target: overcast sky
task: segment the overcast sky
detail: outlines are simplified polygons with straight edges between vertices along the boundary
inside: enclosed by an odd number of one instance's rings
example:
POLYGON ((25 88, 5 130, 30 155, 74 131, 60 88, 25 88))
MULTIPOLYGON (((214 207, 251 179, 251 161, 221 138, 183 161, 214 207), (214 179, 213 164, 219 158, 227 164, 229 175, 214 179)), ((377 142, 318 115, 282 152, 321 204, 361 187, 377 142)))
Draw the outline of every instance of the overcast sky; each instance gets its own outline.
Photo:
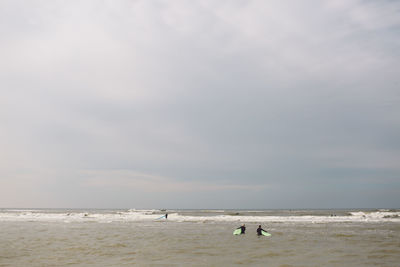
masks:
POLYGON ((36 1, 0 0, 0 207, 193 208, 399 208, 400 196, 400 1, 359 0, 255 1, 177 1, 134 0, 118 1, 36 1))

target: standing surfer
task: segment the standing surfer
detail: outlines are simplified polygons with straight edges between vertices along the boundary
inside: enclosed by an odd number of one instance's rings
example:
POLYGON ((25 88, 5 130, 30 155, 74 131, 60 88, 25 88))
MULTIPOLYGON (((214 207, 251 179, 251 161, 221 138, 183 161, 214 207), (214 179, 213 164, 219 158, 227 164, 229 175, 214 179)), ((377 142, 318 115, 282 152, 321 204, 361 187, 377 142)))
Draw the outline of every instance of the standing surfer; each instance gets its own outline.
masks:
POLYGON ((168 213, 165 214, 165 219, 167 219, 168 215, 168 213))
POLYGON ((266 232, 268 232, 261 228, 261 226, 260 224, 259 227, 257 229, 257 235, 260 236, 262 235, 262 231, 266 232))
POLYGON ((243 224, 243 225, 237 228, 237 229, 241 229, 241 234, 245 234, 245 230, 246 230, 245 224, 243 224))

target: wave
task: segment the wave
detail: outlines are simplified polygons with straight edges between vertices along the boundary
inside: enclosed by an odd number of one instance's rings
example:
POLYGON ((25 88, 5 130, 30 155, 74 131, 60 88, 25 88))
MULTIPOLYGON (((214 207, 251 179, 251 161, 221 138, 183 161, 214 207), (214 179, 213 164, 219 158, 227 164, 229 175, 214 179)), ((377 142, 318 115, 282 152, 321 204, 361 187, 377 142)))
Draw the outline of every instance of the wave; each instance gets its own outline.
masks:
POLYGON ((168 217, 168 221, 164 218, 160 219, 160 215, 165 214, 157 210, 138 210, 134 209, 126 210, 103 211, 93 210, 88 211, 34 210, 0 210, 0 221, 31 221, 54 222, 100 222, 104 223, 115 222, 130 222, 153 221, 190 222, 252 222, 256 223, 269 222, 296 223, 324 223, 347 222, 400 222, 400 211, 388 211, 384 210, 372 211, 353 211, 340 216, 330 215, 296 215, 284 216, 267 214, 267 215, 258 214, 254 215, 211 214, 209 213, 205 215, 204 210, 197 213, 193 211, 188 214, 174 210, 168 217))

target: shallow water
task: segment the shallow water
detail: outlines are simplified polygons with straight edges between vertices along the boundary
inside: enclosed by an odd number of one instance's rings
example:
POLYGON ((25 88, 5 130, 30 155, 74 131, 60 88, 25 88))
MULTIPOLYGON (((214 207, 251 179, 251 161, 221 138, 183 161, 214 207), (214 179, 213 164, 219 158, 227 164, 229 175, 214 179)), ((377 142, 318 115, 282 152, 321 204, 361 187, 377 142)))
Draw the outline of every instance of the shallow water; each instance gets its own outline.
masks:
MULTIPOLYGON (((213 215, 208 215, 208 220, 188 221, 176 221, 171 213, 167 220, 105 220, 70 221, 45 219, 27 219, 20 210, 18 214, 26 219, 0 219, 0 266, 127 266, 135 264, 139 266, 400 266, 400 224, 397 220, 364 221, 320 222, 288 220, 284 221, 263 223, 263 228, 271 233, 272 237, 256 237, 257 222, 246 222, 246 235, 233 236, 231 232, 244 221, 213 220, 213 215)), ((88 217, 98 213, 90 210, 88 217)), ((199 213, 199 217, 203 218, 205 214, 199 213)), ((197 215, 192 210, 190 216, 197 215)), ((109 211, 100 213, 108 215, 109 211)), ((184 216, 189 215, 183 211, 184 216)))

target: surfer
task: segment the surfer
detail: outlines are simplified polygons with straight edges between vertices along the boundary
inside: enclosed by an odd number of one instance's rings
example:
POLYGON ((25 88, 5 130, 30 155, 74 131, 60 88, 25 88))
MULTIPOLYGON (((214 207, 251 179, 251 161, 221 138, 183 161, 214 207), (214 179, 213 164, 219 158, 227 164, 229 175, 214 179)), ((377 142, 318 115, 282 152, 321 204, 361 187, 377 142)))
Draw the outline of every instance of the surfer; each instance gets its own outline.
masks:
POLYGON ((165 214, 165 219, 167 219, 168 215, 168 213, 165 214))
POLYGON ((268 232, 261 228, 261 226, 260 224, 259 227, 257 229, 257 235, 260 236, 262 235, 262 231, 266 232, 268 232))
POLYGON ((237 229, 241 229, 241 234, 245 234, 245 230, 246 230, 245 224, 243 224, 243 225, 237 228, 237 229))

